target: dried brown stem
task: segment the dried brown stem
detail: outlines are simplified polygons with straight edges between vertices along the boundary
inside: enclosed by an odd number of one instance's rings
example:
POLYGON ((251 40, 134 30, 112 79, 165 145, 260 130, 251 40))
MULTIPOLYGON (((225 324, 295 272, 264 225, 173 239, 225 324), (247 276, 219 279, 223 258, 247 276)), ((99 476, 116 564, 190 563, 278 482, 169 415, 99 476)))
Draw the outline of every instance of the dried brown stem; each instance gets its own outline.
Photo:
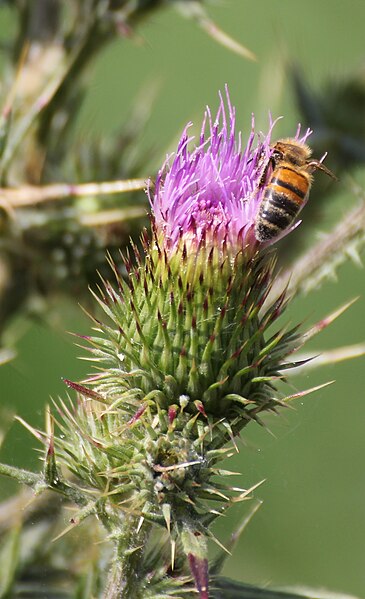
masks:
POLYGON ((0 188, 0 203, 9 210, 21 207, 38 204, 55 200, 60 200, 75 197, 79 197, 105 195, 128 192, 143 189, 146 183, 144 179, 129 179, 98 183, 74 184, 68 184, 58 183, 42 186, 33 186, 25 185, 18 188, 0 188))

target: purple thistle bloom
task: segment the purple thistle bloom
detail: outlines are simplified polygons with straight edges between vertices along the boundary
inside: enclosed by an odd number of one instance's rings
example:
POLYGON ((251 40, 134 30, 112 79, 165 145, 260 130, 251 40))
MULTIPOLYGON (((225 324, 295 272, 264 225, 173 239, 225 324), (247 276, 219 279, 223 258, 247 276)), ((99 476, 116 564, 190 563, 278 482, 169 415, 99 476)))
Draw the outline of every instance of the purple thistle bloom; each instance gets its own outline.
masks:
MULTIPOLYGON (((152 206, 157 231, 162 233, 167 248, 175 248, 181 239, 199 244, 204 239, 214 239, 218 243, 224 241, 236 250, 246 246, 257 244, 253 232, 255 220, 263 193, 263 186, 259 184, 272 152, 270 145, 271 133, 276 121, 270 120, 269 132, 266 137, 260 137, 255 148, 254 120, 252 117, 252 129, 245 149, 242 151, 241 132, 236 140, 235 123, 235 109, 231 104, 228 89, 226 85, 227 112, 222 94, 217 115, 214 121, 208 106, 204 117, 198 146, 190 150, 189 146, 195 137, 188 135, 189 123, 184 130, 175 155, 168 156, 157 177, 153 193, 148 189, 149 198, 152 206)), ((309 129, 300 141, 305 142, 310 133, 309 129)), ((299 140, 300 126, 295 138, 299 140)))

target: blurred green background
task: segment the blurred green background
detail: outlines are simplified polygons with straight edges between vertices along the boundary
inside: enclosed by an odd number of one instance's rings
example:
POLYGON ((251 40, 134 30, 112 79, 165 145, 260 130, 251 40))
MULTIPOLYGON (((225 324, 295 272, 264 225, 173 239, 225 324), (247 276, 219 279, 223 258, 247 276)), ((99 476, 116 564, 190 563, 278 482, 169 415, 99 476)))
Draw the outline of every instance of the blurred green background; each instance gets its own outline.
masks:
MULTIPOLYGON (((298 120, 289 81, 284 71, 284 63, 291 59, 301 65, 310 83, 320 89, 329 75, 348 75, 365 64, 365 4, 363 0, 308 0, 304 3, 287 0, 273 0, 254 3, 243 0, 226 0, 209 5, 209 14, 222 28, 257 54, 258 62, 248 62, 219 46, 194 24, 171 10, 154 12, 138 30, 141 41, 119 39, 108 47, 90 71, 89 92, 81 113, 75 138, 111 133, 124 122, 136 96, 146 83, 157 81, 160 87, 143 141, 144 147, 154 149, 145 176, 154 173, 186 122, 192 120, 199 124, 206 103, 215 110, 218 102, 217 93, 228 82, 232 100, 237 107, 238 125, 247 136, 254 111, 258 129, 267 131, 269 110, 275 116, 284 115, 273 136, 294 135, 298 120)), ((239 453, 228 465, 243 474, 235 483, 248 487, 263 479, 265 483, 254 494, 265 501, 247 528, 225 571, 229 576, 260 585, 304 585, 365 596, 365 358, 359 358, 291 379, 295 388, 300 389, 336 379, 334 384, 293 404, 294 410, 284 410, 279 417, 266 419, 270 432, 252 424, 244 433, 239 453)), ((18 352, 18 358, 0 370, 1 403, 35 426, 43 427, 44 406, 51 398, 67 394, 61 378, 81 379, 91 368, 76 358, 82 353, 66 331, 87 332, 90 325, 76 304, 63 302, 54 307, 52 326, 20 320, 13 323, 8 335, 18 352)), ((362 342, 365 336, 365 272, 349 262, 339 270, 337 282, 330 282, 294 303, 286 315, 286 321, 313 323, 356 295, 361 297, 354 306, 311 344, 311 351, 362 342)), ((1 460, 26 467, 37 467, 36 441, 16 423, 11 427, 1 453, 1 460)), ((326 209, 306 241, 308 247, 357 201, 341 182, 341 191, 326 209)), ((224 542, 248 509, 247 504, 238 507, 216 527, 219 538, 224 542)), ((3 497, 16 487, 1 479, 0 487, 3 497)), ((353 177, 365 186, 365 174, 359 170, 353 177)), ((10 25, 4 12, 0 30, 10 25)))

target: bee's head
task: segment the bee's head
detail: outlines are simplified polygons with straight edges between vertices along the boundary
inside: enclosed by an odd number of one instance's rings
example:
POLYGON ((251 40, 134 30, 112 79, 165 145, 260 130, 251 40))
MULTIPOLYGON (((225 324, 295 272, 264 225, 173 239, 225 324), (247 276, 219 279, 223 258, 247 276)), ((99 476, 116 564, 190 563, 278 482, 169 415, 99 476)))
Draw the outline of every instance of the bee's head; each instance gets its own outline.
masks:
POLYGON ((292 138, 285 139, 279 140, 273 145, 273 155, 272 157, 275 162, 283 160, 297 166, 304 166, 310 158, 311 154, 311 149, 307 145, 292 138))

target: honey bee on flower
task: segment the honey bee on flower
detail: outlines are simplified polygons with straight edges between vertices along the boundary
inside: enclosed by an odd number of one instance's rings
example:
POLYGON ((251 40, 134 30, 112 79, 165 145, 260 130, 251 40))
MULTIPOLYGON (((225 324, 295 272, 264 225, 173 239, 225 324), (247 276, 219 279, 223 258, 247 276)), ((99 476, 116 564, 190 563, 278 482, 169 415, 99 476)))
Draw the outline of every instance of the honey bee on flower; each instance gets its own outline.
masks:
POLYGON ((336 178, 328 168, 318 160, 311 158, 312 150, 303 142, 294 138, 278 140, 272 147, 272 154, 265 169, 263 177, 264 185, 264 191, 255 222, 255 237, 260 242, 267 242, 275 240, 292 225, 295 219, 306 203, 308 199, 313 179, 312 174, 315 170, 321 170, 331 177, 336 178), (266 173, 271 166, 272 171, 267 180, 266 173))
POLYGON ((198 144, 191 149, 194 138, 188 135, 189 124, 184 130, 175 154, 168 158, 158 174, 154 188, 148 190, 157 231, 161 231, 165 246, 172 250, 178 246, 181 239, 186 243, 198 244, 204 239, 216 244, 224 244, 232 251, 247 247, 257 248, 257 243, 267 245, 273 243, 293 229, 295 219, 307 201, 312 183, 312 172, 320 170, 335 178, 321 161, 311 158, 311 150, 306 143, 310 130, 300 137, 300 128, 294 138, 283 139, 271 144, 271 133, 275 123, 271 123, 268 134, 255 145, 255 135, 253 127, 245 148, 241 147, 241 137, 236 138, 235 123, 235 110, 226 91, 227 115, 224 100, 220 95, 220 104, 215 120, 207 107, 198 144))

